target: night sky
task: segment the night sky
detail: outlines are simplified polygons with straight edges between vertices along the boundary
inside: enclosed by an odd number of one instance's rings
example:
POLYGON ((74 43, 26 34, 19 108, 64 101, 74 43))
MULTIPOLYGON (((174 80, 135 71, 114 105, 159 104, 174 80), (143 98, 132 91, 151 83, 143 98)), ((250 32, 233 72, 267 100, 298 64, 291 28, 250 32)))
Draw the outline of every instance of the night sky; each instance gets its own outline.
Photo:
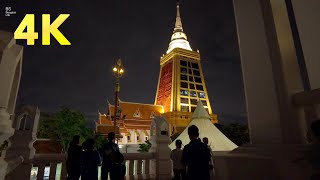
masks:
MULTIPOLYGON (((14 32, 26 13, 36 14, 36 29, 40 34, 35 46, 24 46, 23 70, 17 104, 33 104, 39 106, 41 111, 54 112, 62 105, 84 112, 90 120, 96 120, 98 111, 106 112, 107 99, 113 103, 114 97, 114 78, 112 72, 112 67, 120 56, 124 62, 125 73, 121 81, 120 100, 153 104, 155 96, 160 67, 159 62, 160 58, 167 50, 174 27, 176 13, 175 0, 148 1, 144 0, 106 0, 102 1, 68 0, 7 0, 4 4, 11 7, 18 14, 7 17, 3 16, 5 8, 1 7, 0 29, 14 32), (53 21, 59 14, 68 13, 72 15, 61 25, 59 29, 73 45, 69 46, 60 46, 52 36, 51 39, 51 46, 41 46, 41 17, 42 13, 50 13, 53 21)), ((232 0, 213 0, 209 1, 197 0, 183 0, 180 7, 183 27, 193 50, 200 50, 204 74, 210 100, 214 112, 218 114, 221 123, 233 121, 246 122, 245 102, 236 30, 232 4, 232 0)), ((25 41, 19 40, 18 44, 25 45, 25 41)))

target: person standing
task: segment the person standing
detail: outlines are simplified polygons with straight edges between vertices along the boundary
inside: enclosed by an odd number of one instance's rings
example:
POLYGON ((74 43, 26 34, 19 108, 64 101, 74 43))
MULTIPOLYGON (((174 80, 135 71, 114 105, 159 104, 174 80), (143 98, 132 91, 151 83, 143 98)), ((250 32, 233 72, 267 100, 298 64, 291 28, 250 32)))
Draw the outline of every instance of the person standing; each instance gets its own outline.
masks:
POLYGON ((114 156, 115 155, 113 164, 111 165, 110 172, 110 180, 124 180, 125 178, 126 170, 126 166, 123 164, 124 160, 124 156, 119 152, 115 152, 114 156))
POLYGON ((182 161, 186 166, 187 168, 187 179, 190 180, 208 180, 210 179, 209 170, 209 162, 211 158, 211 155, 209 150, 206 144, 203 143, 198 141, 199 134, 199 130, 197 126, 193 125, 191 125, 188 129, 188 134, 190 139, 190 143, 185 146, 183 150, 182 161))
POLYGON ((114 157, 116 152, 120 152, 118 145, 114 142, 115 140, 115 134, 114 132, 110 132, 109 134, 108 132, 108 142, 105 144, 103 146, 100 151, 100 153, 103 159, 102 163, 101 172, 101 180, 108 180, 108 176, 110 172, 111 168, 111 166, 114 162, 114 157))
POLYGON ((170 157, 173 163, 173 167, 174 177, 175 180, 185 180, 186 178, 186 173, 185 166, 182 162, 182 154, 183 152, 181 148, 182 144, 182 141, 178 139, 178 140, 175 141, 176 149, 175 149, 171 151, 171 155, 170 157))
POLYGON ((214 166, 213 153, 212 149, 209 144, 209 141, 207 137, 205 137, 202 139, 204 144, 206 144, 210 152, 211 156, 209 163, 209 167, 210 179, 213 179, 214 177, 214 166))
POLYGON ((80 158, 82 150, 81 146, 79 145, 80 141, 80 137, 79 135, 75 135, 70 143, 67 154, 67 163, 66 161, 67 167, 67 180, 79 180, 81 171, 80 160, 80 158))
POLYGON ((100 158, 98 151, 94 150, 94 146, 95 142, 94 139, 87 139, 85 144, 85 148, 81 155, 81 180, 98 180, 98 165, 101 163, 100 158))

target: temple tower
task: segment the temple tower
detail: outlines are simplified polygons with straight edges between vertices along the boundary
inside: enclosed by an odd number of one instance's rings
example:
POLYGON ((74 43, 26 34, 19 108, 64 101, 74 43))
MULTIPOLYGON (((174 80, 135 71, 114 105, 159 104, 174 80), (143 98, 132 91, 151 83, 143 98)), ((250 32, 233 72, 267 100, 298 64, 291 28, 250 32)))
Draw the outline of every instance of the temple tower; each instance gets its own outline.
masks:
POLYGON ((217 122, 217 115, 213 114, 208 95, 204 77, 202 70, 200 54, 199 51, 193 51, 191 48, 186 35, 183 31, 179 7, 179 3, 177 3, 177 12, 175 25, 171 41, 165 55, 162 56, 160 60, 160 71, 156 95, 155 101, 155 105, 162 105, 164 108, 164 114, 173 128, 170 129, 180 133, 190 122, 192 113, 195 109, 197 105, 197 101, 201 100, 205 108, 210 115, 212 122, 217 122))

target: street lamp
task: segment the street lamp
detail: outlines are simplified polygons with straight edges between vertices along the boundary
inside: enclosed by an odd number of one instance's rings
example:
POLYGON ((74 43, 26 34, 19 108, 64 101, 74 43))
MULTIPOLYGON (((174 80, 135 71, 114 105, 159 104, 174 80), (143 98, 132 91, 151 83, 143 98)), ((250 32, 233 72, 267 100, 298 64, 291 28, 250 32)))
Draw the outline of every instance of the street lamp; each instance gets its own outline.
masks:
POLYGON ((118 95, 120 91, 120 84, 119 82, 120 78, 124 72, 124 71, 120 57, 113 68, 113 72, 115 77, 116 77, 115 92, 115 101, 114 118, 114 130, 115 134, 117 134, 116 129, 116 124, 118 112, 118 95))

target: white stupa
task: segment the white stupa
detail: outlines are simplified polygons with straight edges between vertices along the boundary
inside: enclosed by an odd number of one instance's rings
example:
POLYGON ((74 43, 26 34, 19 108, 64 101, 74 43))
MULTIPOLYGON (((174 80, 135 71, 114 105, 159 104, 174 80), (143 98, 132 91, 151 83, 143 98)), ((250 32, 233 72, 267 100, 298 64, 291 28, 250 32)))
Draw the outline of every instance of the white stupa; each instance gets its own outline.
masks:
MULTIPOLYGON (((189 144, 190 140, 188 134, 188 127, 192 125, 194 125, 198 127, 199 131, 199 136, 202 140, 203 137, 207 137, 209 141, 209 144, 213 151, 230 151, 238 147, 236 144, 235 144, 224 135, 220 130, 216 128, 210 120, 210 116, 209 115, 205 109, 201 101, 198 101, 197 107, 194 112, 192 116, 192 119, 188 126, 175 140, 179 139, 181 140, 183 145, 189 144)), ((170 149, 175 149, 175 141, 173 141, 169 146, 170 149)))

